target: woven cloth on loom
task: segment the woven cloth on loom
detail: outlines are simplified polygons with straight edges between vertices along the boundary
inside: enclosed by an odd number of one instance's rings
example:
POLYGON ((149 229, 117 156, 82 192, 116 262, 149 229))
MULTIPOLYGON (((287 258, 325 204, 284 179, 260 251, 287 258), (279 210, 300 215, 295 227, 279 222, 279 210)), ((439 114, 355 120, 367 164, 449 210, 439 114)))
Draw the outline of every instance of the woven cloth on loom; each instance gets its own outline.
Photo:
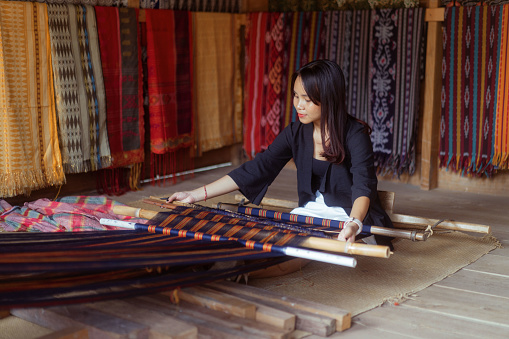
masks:
POLYGON ((105 87, 106 87, 108 136, 109 138, 112 157, 112 168, 142 163, 144 159, 144 134, 142 72, 140 44, 138 25, 138 13, 137 9, 108 7, 96 7, 97 25, 105 87))
POLYGON ((172 11, 146 10, 148 86, 149 106, 150 136, 152 159, 152 179, 158 174, 164 175, 177 172, 177 162, 183 171, 183 159, 189 159, 190 151, 194 145, 193 92, 193 53, 191 23, 191 13, 186 11, 172 11), (179 150, 186 150, 179 153, 179 159, 176 159, 179 150), (167 42, 162 44, 161 40, 167 42))
POLYGON ((0 197, 13 196, 51 185, 63 184, 65 180, 59 145, 52 78, 50 43, 48 28, 47 9, 46 4, 0 1, 0 40, 2 47, 0 57, 0 123, 2 130, 0 145, 2 152, 0 159, 0 197))
MULTIPOLYGON (((73 196, 53 201, 41 199, 20 207, 12 206, 0 199, 0 274, 3 278, 0 282, 0 309, 6 308, 36 306, 86 302, 152 293, 209 282, 236 276, 287 260, 279 254, 249 249, 234 241, 212 242, 174 237, 166 235, 132 231, 119 231, 114 227, 100 226, 100 218, 127 220, 146 224, 147 220, 121 216, 112 213, 113 207, 121 204, 104 197, 73 196), (216 262, 244 259, 262 259, 275 258, 276 262, 254 261, 239 266, 211 267, 216 262)), ((164 225, 176 227, 176 222, 164 225)), ((154 219, 151 224, 158 222, 154 219)))
POLYGON ((375 158, 375 164, 382 173, 391 172, 398 175, 404 172, 413 174, 415 170, 415 146, 417 135, 417 125, 421 77, 423 69, 422 49, 424 41, 424 8, 415 8, 413 9, 383 10, 376 10, 372 12, 370 64, 370 111, 372 119, 371 127, 373 131, 371 136, 375 158))
POLYGON ((241 71, 240 61, 239 30, 239 16, 225 13, 192 13, 193 25, 193 44, 195 69, 194 74, 195 103, 197 127, 196 144, 198 148, 198 154, 233 144, 242 140, 242 99, 239 90, 242 86, 239 75, 241 71))
POLYGON ((507 66, 508 62, 507 49, 508 38, 507 29, 509 6, 485 6, 483 7, 462 7, 448 8, 445 13, 444 34, 444 53, 442 65, 442 75, 443 79, 442 94, 440 158, 441 166, 465 173, 490 175, 496 166, 507 169, 508 147, 508 111, 507 66))

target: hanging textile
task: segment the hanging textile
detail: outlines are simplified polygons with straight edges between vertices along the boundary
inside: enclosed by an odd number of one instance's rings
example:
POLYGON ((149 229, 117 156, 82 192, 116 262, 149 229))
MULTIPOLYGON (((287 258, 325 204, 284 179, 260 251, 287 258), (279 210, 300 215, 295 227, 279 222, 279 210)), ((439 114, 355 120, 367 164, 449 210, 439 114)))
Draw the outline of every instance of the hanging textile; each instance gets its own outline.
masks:
POLYGON ((140 0, 140 8, 153 9, 160 9, 183 10, 197 12, 220 12, 237 13, 241 12, 241 5, 240 0, 221 0, 211 1, 189 0, 171 1, 173 0, 140 0))
POLYGON ((343 11, 354 10, 383 9, 381 8, 410 8, 419 6, 419 0, 269 0, 268 3, 269 11, 279 12, 288 11, 332 11, 339 10, 343 11))
POLYGON ((110 194, 116 194, 125 191, 128 181, 130 190, 137 189, 141 174, 142 165, 144 161, 144 135, 143 82, 141 58, 141 46, 138 27, 138 10, 130 8, 96 7, 97 25, 103 73, 106 90, 107 108, 106 113, 107 117, 108 135, 112 157, 111 169, 105 169, 101 175, 101 189, 110 194), (129 181, 123 178, 124 172, 121 167, 129 167, 129 181))
POLYGON ((371 44, 370 71, 370 105, 372 134, 371 138, 375 155, 375 164, 381 173, 393 173, 397 175, 407 171, 411 176, 415 170, 415 145, 417 134, 417 124, 421 75, 423 62, 422 57, 422 45, 424 41, 424 8, 414 9, 382 10, 376 10, 372 13, 371 44))
POLYGON ((2 152, 0 159, 0 196, 6 197, 21 194, 28 194, 33 190, 52 185, 59 185, 65 182, 58 137, 54 97, 53 76, 51 65, 51 51, 48 27, 47 4, 16 2, 8 2, 0 1, 0 68, 0 123, 3 131, 0 137, 0 148, 2 152))
POLYGON ((57 112, 59 121, 59 133, 63 165, 66 173, 80 173, 109 166, 111 161, 106 126, 104 87, 98 47, 94 8, 90 6, 58 5, 48 5, 48 18, 52 49, 51 49, 57 112))
POLYGON ((193 50, 191 13, 186 11, 146 10, 148 86, 150 133, 150 147, 152 155, 152 170, 151 177, 154 178, 159 175, 175 174, 179 170, 187 169, 192 166, 190 162, 191 151, 194 147, 193 90, 193 50))
POLYGON ((319 12, 293 13, 251 13, 248 18, 248 36, 246 42, 246 49, 247 59, 244 116, 244 148, 248 156, 252 158, 258 153, 267 148, 274 139, 285 126, 296 119, 296 114, 293 108, 290 78, 292 74, 299 68, 310 61, 323 58, 325 51, 325 41, 323 13, 319 12))
POLYGON ((203 152, 234 144, 242 140, 242 106, 238 96, 239 88, 242 85, 238 76, 240 60, 240 52, 238 45, 240 39, 237 21, 238 17, 232 14, 220 13, 192 13, 193 26, 194 74, 195 103, 197 127, 196 142, 199 156, 203 152))
MULTIPOLYGON (((496 122, 495 126, 494 145, 494 151, 492 164, 500 169, 509 169, 509 4, 502 7, 496 7, 500 12, 501 16, 498 23, 499 31, 499 54, 498 58, 497 71, 496 87, 497 91, 496 96, 496 107, 494 121, 496 122)), ((493 42, 490 39, 490 44, 493 42)))
POLYGON ((285 51, 284 58, 288 61, 285 69, 284 67, 286 88, 284 93, 286 97, 286 105, 284 108, 284 126, 286 126, 291 122, 297 120, 296 112, 293 106, 293 93, 291 93, 291 75, 298 69, 309 62, 315 60, 325 58, 325 35, 324 12, 292 12, 286 14, 286 21, 285 30, 288 35, 285 35, 285 51))
POLYGON ((54 80, 60 131, 59 135, 62 149, 64 168, 67 173, 79 173, 108 167, 111 163, 111 159, 106 126, 106 102, 96 26, 95 12, 93 6, 57 5, 49 5, 48 11, 52 49, 54 80))
POLYGON ((244 148, 251 159, 270 144, 283 128, 282 114, 284 105, 283 95, 284 85, 283 77, 284 77, 283 67, 285 13, 250 13, 249 18, 249 37, 247 42, 248 46, 247 77, 245 87, 246 94, 245 109, 246 113, 244 119, 245 129, 244 148))
POLYGON ((372 11, 335 11, 325 13, 326 47, 325 58, 334 61, 340 66, 344 73, 347 90, 346 96, 347 102, 347 109, 349 113, 357 118, 371 124, 371 117, 369 107, 369 71, 370 41, 371 36, 370 31, 371 15, 372 11))
POLYGON ((444 28, 444 53, 442 65, 443 86, 442 91, 440 166, 469 174, 492 174, 495 167, 503 168, 507 167, 508 135, 507 110, 508 94, 506 77, 508 60, 507 55, 507 17, 509 6, 452 7, 446 10, 444 28))

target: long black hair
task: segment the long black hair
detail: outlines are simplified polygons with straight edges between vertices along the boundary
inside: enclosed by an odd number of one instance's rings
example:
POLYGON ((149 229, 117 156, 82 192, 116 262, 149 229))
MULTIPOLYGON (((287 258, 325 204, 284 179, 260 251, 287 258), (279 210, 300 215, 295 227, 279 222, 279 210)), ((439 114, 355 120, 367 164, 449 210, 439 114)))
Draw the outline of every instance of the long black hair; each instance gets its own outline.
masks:
POLYGON ((291 84, 291 91, 294 92, 294 85, 297 78, 300 77, 304 88, 310 100, 316 105, 321 106, 321 127, 322 143, 324 151, 322 155, 329 161, 335 163, 341 163, 344 159, 346 154, 345 149, 346 128, 348 119, 358 120, 365 126, 365 130, 368 134, 371 132, 369 126, 364 122, 359 120, 348 114, 346 106, 346 91, 345 78, 342 70, 336 63, 328 60, 315 60, 303 66, 292 75, 291 84))

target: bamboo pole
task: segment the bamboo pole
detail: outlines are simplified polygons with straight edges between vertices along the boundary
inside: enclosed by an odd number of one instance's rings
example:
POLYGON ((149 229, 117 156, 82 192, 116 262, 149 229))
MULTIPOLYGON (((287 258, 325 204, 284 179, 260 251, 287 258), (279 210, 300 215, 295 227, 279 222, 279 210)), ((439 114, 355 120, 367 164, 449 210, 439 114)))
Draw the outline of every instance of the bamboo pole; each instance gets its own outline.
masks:
MULTIPOLYGON (((376 257, 387 258, 390 256, 390 250, 388 246, 374 245, 346 242, 326 238, 310 237, 303 237, 304 238, 299 246, 307 248, 333 252, 338 253, 343 253, 376 257)), ((114 206, 112 213, 146 219, 150 219, 156 216, 159 212, 138 208, 127 206, 114 206)), ((165 206, 173 204, 162 204, 165 206)), ((175 204, 173 208, 176 208, 175 204)))

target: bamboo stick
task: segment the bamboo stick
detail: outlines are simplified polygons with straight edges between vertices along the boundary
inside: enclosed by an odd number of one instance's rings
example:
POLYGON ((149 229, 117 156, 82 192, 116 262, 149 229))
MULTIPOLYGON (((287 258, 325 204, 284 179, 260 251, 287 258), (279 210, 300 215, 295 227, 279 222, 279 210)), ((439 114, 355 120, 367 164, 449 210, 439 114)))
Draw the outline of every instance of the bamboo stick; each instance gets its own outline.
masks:
MULTIPOLYGON (((302 247, 340 253, 345 253, 349 254, 371 256, 375 257, 388 258, 390 255, 390 250, 388 246, 374 245, 370 245, 366 244, 345 242, 326 238, 310 237, 302 237, 304 238, 300 245, 302 247)), ((158 212, 144 209, 127 206, 114 206, 113 213, 121 215, 150 219, 156 216, 158 212)), ((170 206, 173 204, 166 204, 161 205, 170 206)))

